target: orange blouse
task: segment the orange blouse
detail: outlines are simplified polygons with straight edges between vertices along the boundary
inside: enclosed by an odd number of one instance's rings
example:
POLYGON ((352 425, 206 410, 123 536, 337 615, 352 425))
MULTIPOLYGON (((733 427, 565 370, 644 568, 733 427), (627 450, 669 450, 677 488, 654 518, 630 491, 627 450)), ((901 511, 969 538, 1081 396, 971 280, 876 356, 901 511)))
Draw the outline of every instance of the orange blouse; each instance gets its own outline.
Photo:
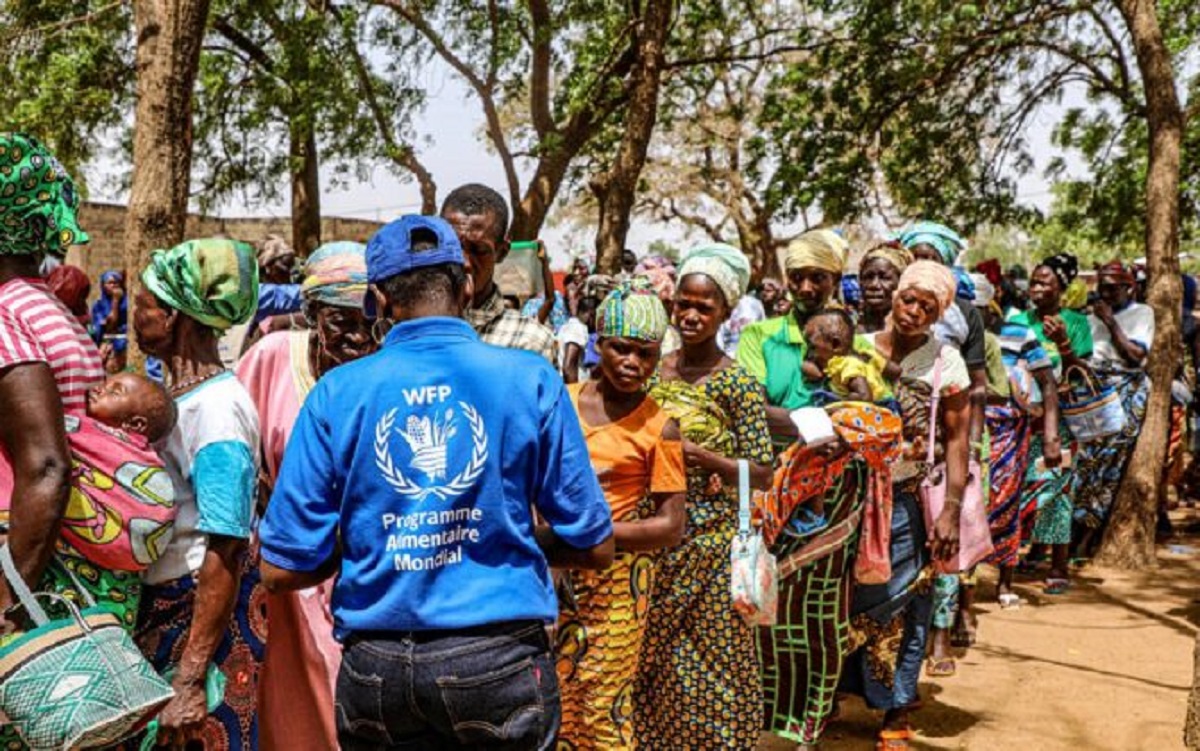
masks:
POLYGON ((646 397, 638 407, 619 420, 597 427, 588 424, 579 409, 579 394, 584 384, 579 383, 568 386, 572 402, 576 409, 586 440, 591 461, 615 521, 638 520, 638 506, 651 494, 667 494, 687 491, 682 441, 663 439, 663 429, 670 418, 651 397, 646 397))

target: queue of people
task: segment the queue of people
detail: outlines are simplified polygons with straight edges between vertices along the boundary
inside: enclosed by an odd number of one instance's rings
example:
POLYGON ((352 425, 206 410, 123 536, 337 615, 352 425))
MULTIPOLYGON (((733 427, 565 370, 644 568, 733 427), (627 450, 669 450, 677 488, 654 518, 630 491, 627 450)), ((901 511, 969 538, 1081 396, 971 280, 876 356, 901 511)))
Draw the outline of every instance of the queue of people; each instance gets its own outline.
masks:
MULTIPOLYGON (((575 266, 561 291, 520 312, 506 304, 495 275, 509 248, 507 205, 495 190, 471 183, 448 194, 439 216, 403 216, 362 244, 333 241, 300 260, 275 237, 258 248, 226 238, 195 239, 155 252, 146 268, 102 276, 99 302, 87 309, 88 279, 60 265, 42 279, 43 260, 87 242, 71 178, 33 137, 0 135, 0 203, 0 499, 15 573, 32 589, 79 600, 81 588, 116 617, 171 688, 148 746, 220 749, 297 748, 754 749, 765 729, 807 748, 818 746, 840 703, 855 694, 881 713, 879 748, 905 749, 913 738, 920 677, 948 678, 976 637, 974 564, 997 566, 999 606, 1021 607, 1014 580, 1021 569, 1036 571, 1048 596, 1069 590, 1071 555, 1087 555, 1099 538, 1145 412, 1154 321, 1130 269, 1116 260, 1100 269, 1097 300, 1078 299, 1078 262, 1066 253, 1043 259, 1029 275, 1027 311, 990 262, 971 274, 956 265, 967 242, 948 226, 925 221, 867 248, 848 287, 849 242, 830 228, 803 233, 785 251, 782 278, 753 281, 749 259, 733 245, 703 243, 674 262, 628 254, 617 277, 575 266), (749 535, 761 535, 776 567, 767 610, 751 617, 733 606, 731 548, 749 535), (1119 430, 1075 436, 1066 409, 1098 389, 1117 394, 1119 430), (163 384, 123 371, 126 333, 163 365, 163 384), (232 370, 222 361, 221 334, 249 322, 256 334, 232 370), (987 553, 966 562, 965 515, 985 518, 987 553)), ((20 588, 0 579, 0 606, 10 617, 0 651, 30 625, 11 609, 20 588)), ((4 748, 23 748, 19 724, 0 728, 4 748)))

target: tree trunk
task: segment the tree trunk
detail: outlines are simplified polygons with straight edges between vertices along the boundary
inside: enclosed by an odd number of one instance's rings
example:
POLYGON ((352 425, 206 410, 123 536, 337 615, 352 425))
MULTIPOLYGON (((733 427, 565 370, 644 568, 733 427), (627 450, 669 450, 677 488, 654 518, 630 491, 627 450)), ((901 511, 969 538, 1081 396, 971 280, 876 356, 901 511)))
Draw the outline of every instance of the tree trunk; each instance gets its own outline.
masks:
MULTIPOLYGON (((187 211, 193 139, 192 112, 194 86, 210 0, 135 0, 133 5, 136 36, 136 96, 132 181, 126 221, 124 262, 130 274, 136 277, 147 264, 151 250, 174 246, 183 240, 187 211)), ((134 338, 130 338, 129 361, 139 364, 143 360, 134 338)), ((134 302, 131 298, 129 312, 132 319, 134 302)))
POLYGON ((632 75, 632 96, 626 115, 626 127, 614 164, 606 173, 598 177, 592 186, 599 203, 600 219, 596 237, 597 267, 601 273, 615 273, 619 270, 621 255, 624 250, 637 189, 637 183, 645 163, 647 151, 657 119, 659 91, 664 64, 664 47, 670 29, 675 6, 674 0, 648 0, 642 17, 636 65, 632 75))
POLYGON ((1169 53, 1162 38, 1154 3, 1149 0, 1119 0, 1118 6, 1131 35, 1145 89, 1150 142, 1148 171, 1146 181, 1146 252, 1150 282, 1147 299, 1154 310, 1156 331, 1147 362, 1151 388, 1146 418, 1120 488, 1096 562, 1102 565, 1128 569, 1146 568, 1155 565, 1154 533, 1168 440, 1171 384, 1179 364, 1180 340, 1180 312, 1182 289, 1178 259, 1179 235, 1179 197, 1183 118, 1176 91, 1169 53))
POLYGON ((321 244, 321 223, 319 161, 316 142, 311 120, 305 115, 293 121, 290 130, 290 153, 292 185, 292 247, 301 257, 307 257, 321 244))

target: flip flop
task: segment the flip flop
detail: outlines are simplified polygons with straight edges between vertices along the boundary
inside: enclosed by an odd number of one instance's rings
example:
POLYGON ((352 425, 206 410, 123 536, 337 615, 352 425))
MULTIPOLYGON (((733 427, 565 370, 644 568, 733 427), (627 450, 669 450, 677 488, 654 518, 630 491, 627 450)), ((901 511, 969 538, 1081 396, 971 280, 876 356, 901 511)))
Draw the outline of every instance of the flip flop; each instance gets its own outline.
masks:
POLYGON ((931 678, 950 677, 956 675, 956 660, 952 657, 947 657, 940 660, 930 656, 926 661, 926 675, 931 678))
POLYGON ((1015 593, 1003 593, 998 596, 999 605, 1002 610, 1019 609, 1020 607, 1020 597, 1015 593))
POLYGON ((1045 580, 1044 587, 1044 593, 1047 595, 1062 595, 1068 591, 1070 584, 1069 580, 1064 578, 1050 577, 1045 580))
POLYGON ((905 728, 901 729, 889 729, 881 730, 878 735, 876 747, 877 751, 901 751, 909 748, 909 741, 914 738, 914 731, 910 728, 905 728))

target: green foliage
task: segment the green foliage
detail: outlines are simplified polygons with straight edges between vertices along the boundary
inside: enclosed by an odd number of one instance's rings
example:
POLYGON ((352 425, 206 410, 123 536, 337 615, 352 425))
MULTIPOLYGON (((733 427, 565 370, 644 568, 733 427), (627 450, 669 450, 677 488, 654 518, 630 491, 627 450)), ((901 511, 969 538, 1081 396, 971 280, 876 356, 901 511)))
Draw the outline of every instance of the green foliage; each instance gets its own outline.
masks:
POLYGON ((0 88, 0 131, 24 131, 44 141, 77 180, 82 180, 81 167, 95 156, 105 133, 121 126, 131 113, 133 88, 133 65, 132 12, 128 3, 69 0, 4 0, 0 2, 0 67, 6 85, 0 88))
POLYGON ((409 134, 411 117, 423 101, 423 92, 398 80, 389 62, 378 71, 371 68, 372 58, 387 58, 411 39, 388 14, 372 14, 348 4, 339 6, 336 14, 327 6, 296 0, 262 0, 251 3, 235 0, 215 1, 209 38, 202 56, 196 94, 196 154, 192 180, 202 208, 240 194, 252 203, 277 202, 283 198, 294 163, 289 144, 292 138, 303 140, 311 130, 321 163, 334 184, 350 178, 365 179, 371 165, 390 162, 389 144, 383 137, 362 89, 368 84, 391 135, 402 142, 409 134), (356 56, 364 60, 366 84, 354 65, 356 56))

